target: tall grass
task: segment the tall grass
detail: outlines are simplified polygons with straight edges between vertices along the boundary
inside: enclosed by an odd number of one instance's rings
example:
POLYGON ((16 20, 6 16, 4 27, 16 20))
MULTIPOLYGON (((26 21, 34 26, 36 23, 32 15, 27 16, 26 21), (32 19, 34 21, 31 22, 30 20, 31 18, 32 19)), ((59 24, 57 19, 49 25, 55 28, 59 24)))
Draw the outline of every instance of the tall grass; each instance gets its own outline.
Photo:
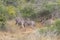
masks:
MULTIPOLYGON (((60 40, 60 28, 59 30, 60 26, 60 20, 56 20, 54 24, 52 26, 40 28, 39 29, 35 29, 32 33, 27 33, 26 35, 22 34, 20 34, 21 32, 16 33, 18 34, 13 34, 16 35, 12 38, 13 37, 8 37, 8 40, 60 40), (23 37, 23 35, 24 35, 24 36, 23 37)), ((9 27, 8 26, 8 28, 9 28, 9 27)), ((14 27, 13 26, 13 28, 14 28, 14 27)), ((7 34, 7 36, 8 36, 8 35, 7 34)), ((5 37, 5 39, 6 39, 6 38, 5 37)))

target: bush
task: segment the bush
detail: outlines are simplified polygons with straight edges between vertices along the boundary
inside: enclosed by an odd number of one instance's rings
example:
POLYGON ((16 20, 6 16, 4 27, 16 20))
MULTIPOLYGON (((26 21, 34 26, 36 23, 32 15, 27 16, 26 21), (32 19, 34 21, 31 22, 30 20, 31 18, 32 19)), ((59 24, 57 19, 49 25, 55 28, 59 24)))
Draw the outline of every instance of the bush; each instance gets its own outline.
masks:
POLYGON ((60 34, 60 19, 58 19, 55 21, 54 28, 55 26, 57 30, 60 34))
POLYGON ((21 11, 20 9, 22 16, 22 17, 29 18, 31 18, 32 14, 34 17, 34 9, 33 9, 30 7, 27 7, 23 8, 21 11))
POLYGON ((5 23, 6 25, 6 20, 5 16, 0 15, 0 30, 6 31, 4 30, 6 30, 5 23))
POLYGON ((16 15, 16 10, 14 6, 7 6, 7 13, 8 15, 7 16, 11 19, 15 17, 16 15))
POLYGON ((44 27, 44 28, 39 30, 39 31, 41 34, 46 33, 44 34, 51 33, 57 33, 59 36, 60 32, 60 19, 56 19, 58 20, 55 20, 54 24, 50 26, 44 27))
POLYGON ((5 23, 1 22, 0 25, 0 30, 5 31, 6 31, 5 23))

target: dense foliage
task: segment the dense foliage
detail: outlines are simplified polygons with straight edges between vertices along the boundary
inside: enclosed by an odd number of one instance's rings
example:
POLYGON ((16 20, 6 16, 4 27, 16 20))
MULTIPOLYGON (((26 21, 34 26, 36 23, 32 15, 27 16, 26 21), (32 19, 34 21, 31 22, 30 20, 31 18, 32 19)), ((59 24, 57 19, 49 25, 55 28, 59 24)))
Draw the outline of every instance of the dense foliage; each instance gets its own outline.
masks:
MULTIPOLYGON (((60 0, 55 0, 55 1, 53 1, 51 0, 51 1, 45 0, 45 1, 44 0, 43 1, 42 0, 0 0, 0 23, 5 24, 6 20, 10 19, 9 20, 15 18, 16 16, 19 16, 24 18, 36 19, 37 20, 37 19, 41 19, 42 17, 47 19, 47 18, 50 18, 52 15, 59 16, 59 13, 58 13, 55 15, 55 13, 53 14, 53 12, 55 12, 56 10, 59 11, 60 10, 60 0), (57 14, 58 14, 58 15, 57 14)), ((1 24, 0 24, 1 25, 1 24)))

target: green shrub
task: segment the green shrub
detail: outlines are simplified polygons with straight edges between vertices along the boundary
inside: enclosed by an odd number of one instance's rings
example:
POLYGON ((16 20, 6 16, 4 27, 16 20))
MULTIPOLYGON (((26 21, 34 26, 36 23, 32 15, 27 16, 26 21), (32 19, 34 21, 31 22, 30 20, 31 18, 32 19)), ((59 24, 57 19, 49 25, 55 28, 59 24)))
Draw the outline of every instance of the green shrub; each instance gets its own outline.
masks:
POLYGON ((54 27, 56 27, 57 31, 60 32, 60 19, 57 19, 55 22, 54 27))
POLYGON ((5 31, 6 29, 5 25, 6 23, 6 17, 1 15, 0 16, 0 30, 1 30, 5 31))
POLYGON ((21 10, 20 10, 23 17, 27 18, 28 16, 29 18, 33 15, 34 17, 34 9, 33 9, 30 7, 26 7, 24 8, 21 10))
POLYGON ((55 20, 54 24, 50 26, 45 27, 42 29, 40 29, 40 33, 46 33, 50 31, 50 32, 54 32, 60 34, 60 19, 56 19, 58 20, 55 20))

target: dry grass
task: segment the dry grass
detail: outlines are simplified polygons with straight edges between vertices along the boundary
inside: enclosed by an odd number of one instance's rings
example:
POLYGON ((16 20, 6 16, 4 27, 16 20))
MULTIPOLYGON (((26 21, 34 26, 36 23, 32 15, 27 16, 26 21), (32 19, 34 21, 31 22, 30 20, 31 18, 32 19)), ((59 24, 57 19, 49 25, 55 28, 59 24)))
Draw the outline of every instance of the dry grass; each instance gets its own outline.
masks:
MULTIPOLYGON (((39 32, 39 28, 41 28, 43 26, 41 25, 38 23, 36 23, 36 28, 34 28, 34 29, 29 27, 22 29, 24 28, 20 28, 20 26, 15 25, 14 19, 13 21, 8 21, 7 24, 8 28, 7 26, 8 32, 4 32, 0 31, 0 40, 60 40, 60 34, 59 36, 55 34, 51 34, 50 36, 50 33, 46 35, 44 34, 46 33, 40 34, 39 32), (37 28, 37 26, 38 26, 38 27, 37 28), (13 32, 10 32, 11 31, 13 32)), ((43 28, 44 28, 45 27, 43 27, 43 28)))
POLYGON ((51 36, 52 35, 47 34, 46 36, 43 34, 39 34, 38 30, 34 30, 36 31, 32 31, 31 33, 21 33, 23 32, 14 33, 4 32, 0 32, 0 40, 60 40, 60 36, 55 35, 55 34, 51 36))

